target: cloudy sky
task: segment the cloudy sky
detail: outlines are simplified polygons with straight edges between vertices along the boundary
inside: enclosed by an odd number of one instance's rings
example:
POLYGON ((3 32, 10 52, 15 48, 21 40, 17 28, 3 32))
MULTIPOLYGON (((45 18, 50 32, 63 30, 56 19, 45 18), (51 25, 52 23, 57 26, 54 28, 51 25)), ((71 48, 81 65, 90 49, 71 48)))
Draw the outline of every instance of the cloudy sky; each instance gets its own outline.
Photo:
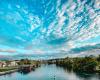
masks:
POLYGON ((66 56, 68 55, 73 56, 73 54, 78 55, 82 52, 100 48, 100 0, 0 0, 0 55, 32 55, 39 58, 40 57, 48 58, 55 57, 59 57, 66 56))

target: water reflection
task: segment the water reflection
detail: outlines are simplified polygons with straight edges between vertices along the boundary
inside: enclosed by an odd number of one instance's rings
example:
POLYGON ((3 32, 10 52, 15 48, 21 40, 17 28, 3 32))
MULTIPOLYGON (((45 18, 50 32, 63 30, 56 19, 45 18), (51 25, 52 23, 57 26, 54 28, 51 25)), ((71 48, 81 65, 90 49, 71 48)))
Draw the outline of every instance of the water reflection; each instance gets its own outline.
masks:
POLYGON ((78 77, 82 79, 83 77, 84 79, 85 80, 91 80, 91 77, 94 77, 92 76, 96 77, 97 76, 100 80, 100 73, 96 73, 84 72, 75 72, 72 70, 73 69, 68 67, 57 65, 56 66, 57 68, 61 68, 67 73, 73 73, 78 77))
POLYGON ((31 70, 29 69, 26 70, 22 69, 17 72, 13 73, 10 75, 6 75, 0 76, 0 80, 100 80, 100 75, 98 74, 83 73, 76 73, 69 69, 64 67, 53 65, 42 65, 42 66, 35 69, 33 70, 32 68, 31 70))
POLYGON ((26 70, 18 70, 19 73, 25 75, 30 73, 32 71, 26 70))
POLYGON ((57 68, 61 68, 65 70, 64 71, 68 72, 72 72, 72 68, 61 66, 56 65, 57 68))
POLYGON ((28 74, 33 71, 35 71, 35 68, 25 67, 24 68, 20 68, 18 71, 19 73, 24 75, 28 74))

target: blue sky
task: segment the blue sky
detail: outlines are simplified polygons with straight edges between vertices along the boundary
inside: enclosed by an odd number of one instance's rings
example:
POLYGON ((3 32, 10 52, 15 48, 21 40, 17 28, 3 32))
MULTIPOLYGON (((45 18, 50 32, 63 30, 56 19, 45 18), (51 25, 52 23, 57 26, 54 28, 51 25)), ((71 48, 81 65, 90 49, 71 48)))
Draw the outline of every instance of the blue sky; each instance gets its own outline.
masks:
MULTIPOLYGON (((87 46, 95 46, 100 43, 100 1, 98 0, 0 0, 0 55, 20 55, 22 54, 42 56, 48 58, 57 56, 58 57, 65 56, 69 54, 69 50, 70 51, 73 49, 81 48, 87 46)), ((70 55, 74 55, 72 54, 70 53, 70 55)), ((75 53, 78 54, 80 53, 75 53)))

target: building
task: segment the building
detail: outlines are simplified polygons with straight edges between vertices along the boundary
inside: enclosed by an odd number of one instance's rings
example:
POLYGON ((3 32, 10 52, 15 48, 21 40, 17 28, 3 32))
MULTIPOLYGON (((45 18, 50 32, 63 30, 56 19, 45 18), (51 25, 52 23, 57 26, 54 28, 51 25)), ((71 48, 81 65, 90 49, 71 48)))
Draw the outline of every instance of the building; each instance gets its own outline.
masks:
POLYGON ((18 64, 17 65, 16 61, 11 61, 10 64, 10 66, 17 66, 18 64))
POLYGON ((97 66, 96 67, 96 71, 100 71, 100 65, 99 65, 97 66))
POLYGON ((0 62, 0 67, 6 67, 6 63, 3 61, 4 62, 0 62))
POLYGON ((17 62, 15 61, 10 61, 4 62, 6 61, 1 61, 0 63, 0 67, 9 67, 14 66, 18 66, 17 62))

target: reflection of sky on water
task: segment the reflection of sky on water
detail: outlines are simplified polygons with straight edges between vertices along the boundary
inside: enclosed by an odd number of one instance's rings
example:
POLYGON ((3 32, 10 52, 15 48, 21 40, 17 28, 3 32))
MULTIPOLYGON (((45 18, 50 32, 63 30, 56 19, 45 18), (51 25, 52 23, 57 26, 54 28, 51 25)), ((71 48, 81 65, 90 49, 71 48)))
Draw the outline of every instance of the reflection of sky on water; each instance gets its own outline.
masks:
POLYGON ((22 74, 18 72, 13 73, 10 75, 0 76, 0 79, 3 80, 99 80, 100 79, 99 75, 95 74, 91 75, 93 74, 88 74, 84 73, 86 74, 79 73, 81 74, 77 74, 72 72, 67 72, 69 71, 62 69, 64 68, 58 67, 57 67, 54 65, 47 65, 45 66, 45 65, 38 68, 34 71, 33 71, 28 74, 22 74))

